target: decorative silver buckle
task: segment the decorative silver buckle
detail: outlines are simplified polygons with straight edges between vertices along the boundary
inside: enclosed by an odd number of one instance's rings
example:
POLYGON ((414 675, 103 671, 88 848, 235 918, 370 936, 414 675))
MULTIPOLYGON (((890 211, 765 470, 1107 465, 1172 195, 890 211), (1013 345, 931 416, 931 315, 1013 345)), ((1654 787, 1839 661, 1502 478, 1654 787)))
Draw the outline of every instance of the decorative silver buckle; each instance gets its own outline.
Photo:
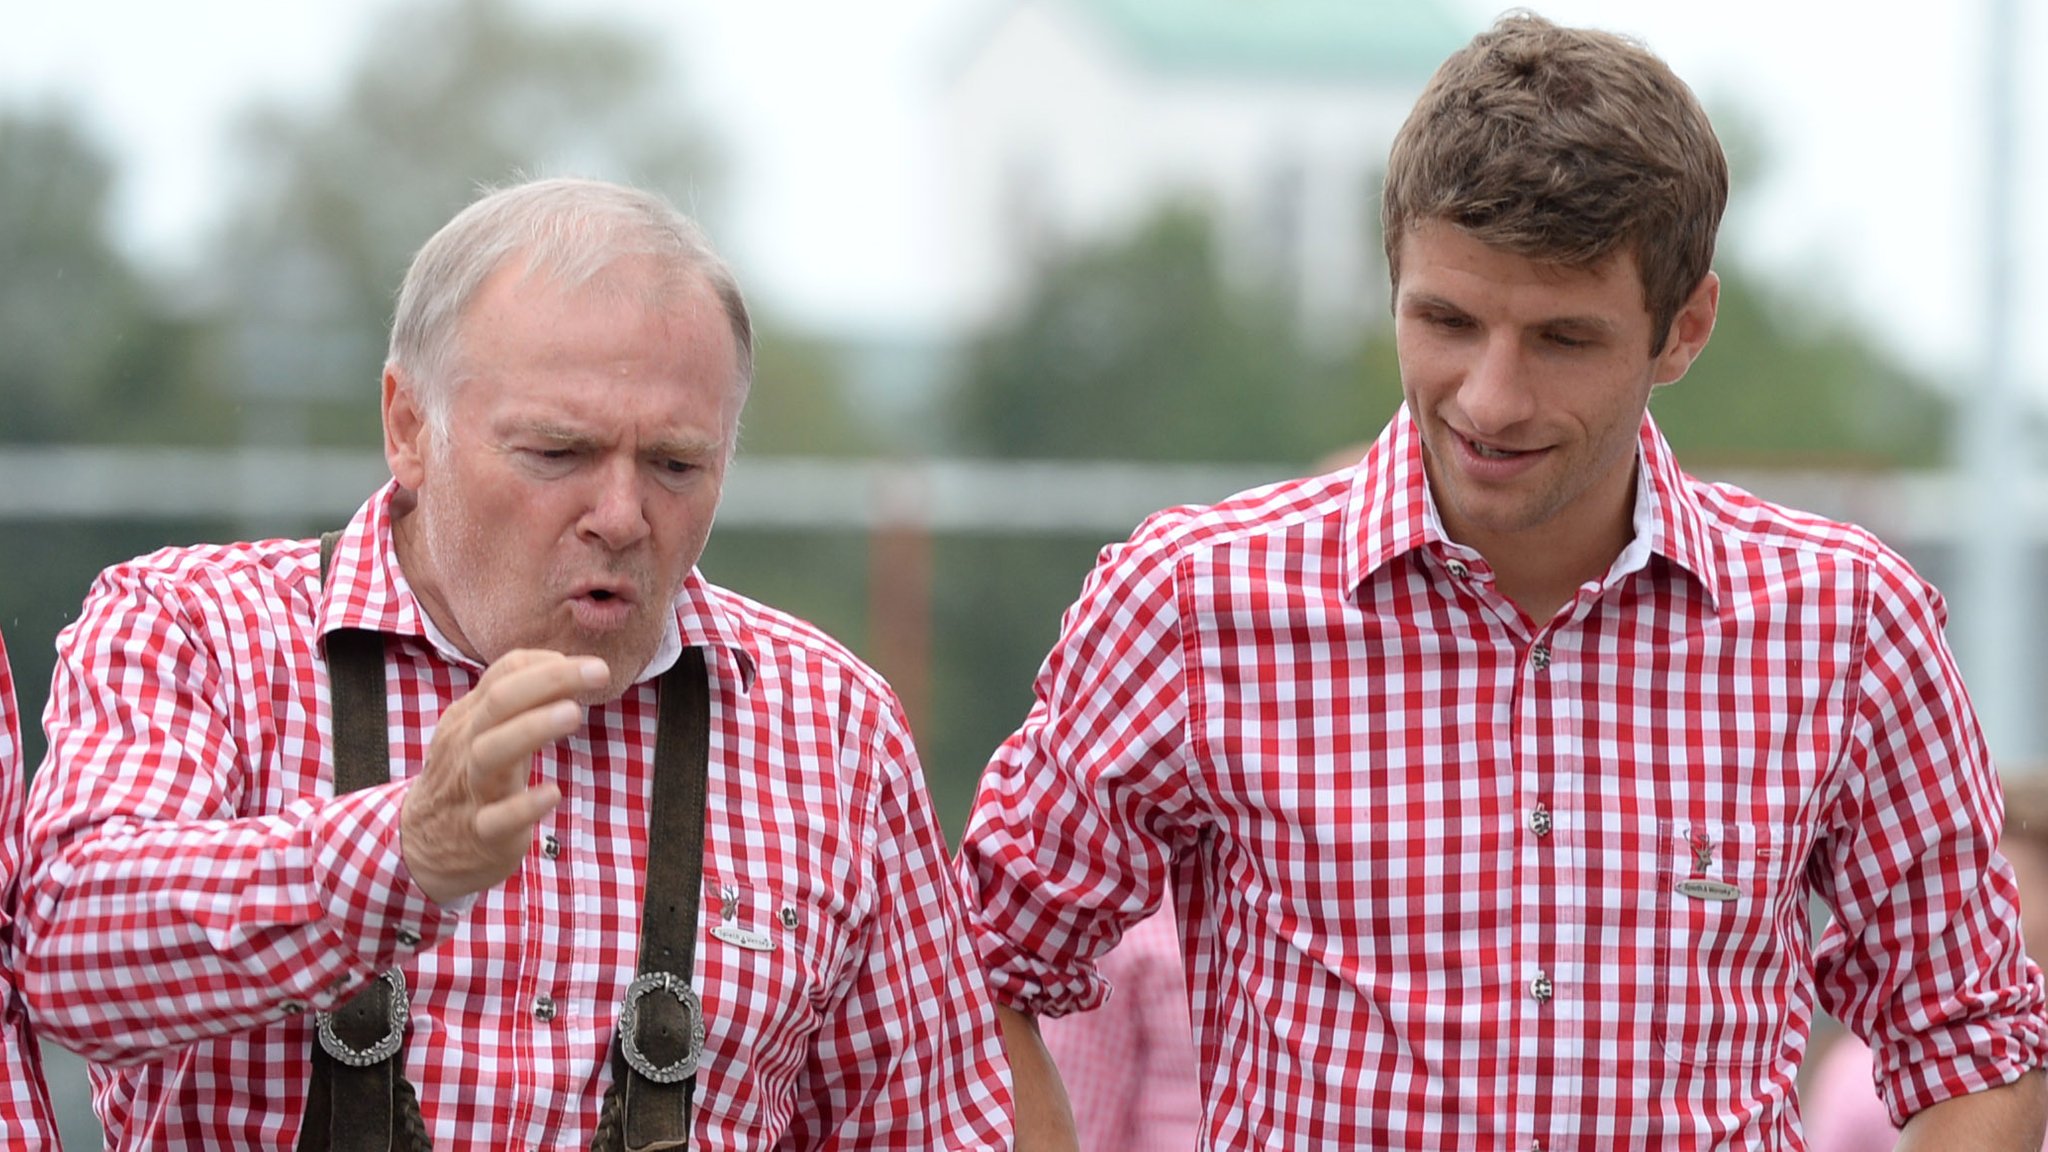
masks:
POLYGON ((360 1050, 349 1047, 334 1031, 331 1012, 316 1013, 319 1045, 327 1054, 339 1062, 354 1067, 367 1067, 386 1060, 398 1051, 402 1044, 404 1029, 410 1016, 408 991, 402 972, 395 968, 378 974, 380 978, 392 987, 388 1032, 369 1048, 360 1050))
POLYGON ((674 1083, 693 1075, 698 1068, 704 1046, 706 1033, 700 1000, 686 979, 669 972, 658 971, 641 974, 629 986, 622 1003, 618 1026, 622 1054, 630 1067, 648 1080, 663 1084, 674 1083), (681 1058, 665 1066, 655 1066, 641 1050, 637 1041, 640 1000, 656 989, 674 996, 684 1009, 687 1017, 687 1050, 681 1058))

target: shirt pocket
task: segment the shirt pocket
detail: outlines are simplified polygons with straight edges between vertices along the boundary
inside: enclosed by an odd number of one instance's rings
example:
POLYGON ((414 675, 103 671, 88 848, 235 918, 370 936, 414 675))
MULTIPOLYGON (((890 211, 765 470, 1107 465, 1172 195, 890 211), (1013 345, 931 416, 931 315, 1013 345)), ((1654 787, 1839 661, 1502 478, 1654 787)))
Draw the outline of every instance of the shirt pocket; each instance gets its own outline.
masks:
POLYGON ((1788 1017, 1797 952, 1787 934, 1784 896, 1794 871, 1789 840, 1779 828, 1741 822, 1659 821, 1655 841, 1654 1039, 1666 1057, 1685 1063, 1725 1068, 1754 1066, 1772 1059, 1779 1051, 1788 1017))
POLYGON ((794 1103, 794 1090, 831 1006, 836 965, 847 937, 844 925, 807 890, 771 879, 707 873, 704 877, 697 952, 706 1023, 706 1074, 717 1077, 699 1096, 719 1101, 713 1108, 730 1108, 728 1119, 746 1130, 775 1129, 786 1123, 794 1103))

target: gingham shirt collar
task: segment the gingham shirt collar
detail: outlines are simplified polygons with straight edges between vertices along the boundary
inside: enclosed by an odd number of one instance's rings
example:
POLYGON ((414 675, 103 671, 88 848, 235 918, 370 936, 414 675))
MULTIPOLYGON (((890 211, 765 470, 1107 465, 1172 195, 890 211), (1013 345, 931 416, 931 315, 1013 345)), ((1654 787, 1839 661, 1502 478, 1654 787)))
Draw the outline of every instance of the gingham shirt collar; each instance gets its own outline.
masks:
MULTIPOLYGON (((332 562, 332 576, 320 597, 317 629, 322 637, 335 630, 349 628, 424 639, 449 661, 476 669, 478 661, 460 651, 431 620, 407 582, 397 559, 392 531, 392 504, 400 489, 395 479, 388 482, 358 509, 337 541, 332 562)), ((689 646, 723 654, 721 662, 744 694, 751 690, 759 666, 751 636, 711 598, 702 575, 693 566, 674 602, 675 611, 651 660, 634 682, 644 682, 666 672, 689 646)))
MULTIPOLYGON (((1424 546, 1468 558, 1477 555, 1448 537, 1426 479, 1420 434, 1405 405, 1381 434, 1355 471, 1346 512, 1344 569, 1347 589, 1353 591, 1390 562, 1424 546)), ((1723 580, 1713 552, 1705 517, 1669 445, 1646 412, 1639 433, 1633 539, 1609 570, 1608 584, 1643 568, 1651 556, 1662 556, 1695 579, 1713 604, 1720 602, 1723 580)))

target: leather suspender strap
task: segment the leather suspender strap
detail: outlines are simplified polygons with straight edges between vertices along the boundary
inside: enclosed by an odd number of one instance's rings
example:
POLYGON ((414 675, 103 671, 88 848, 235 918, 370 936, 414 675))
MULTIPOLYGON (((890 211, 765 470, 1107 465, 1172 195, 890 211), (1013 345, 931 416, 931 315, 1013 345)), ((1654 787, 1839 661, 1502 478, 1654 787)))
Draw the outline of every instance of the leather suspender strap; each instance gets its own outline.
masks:
MULTIPOLYGON (((322 1042, 313 1045, 308 1104, 298 1146, 300 1152, 387 1152, 396 1147, 403 1109, 418 1107, 408 1085, 402 1086, 404 1020, 397 1019, 399 986, 395 977, 375 979, 322 1022, 346 1052, 375 1052, 394 1035, 400 1043, 377 1060, 360 1063, 336 1059, 322 1042)), ((328 665, 335 793, 339 795, 386 782, 390 779, 383 636, 370 630, 344 629, 330 632, 324 641, 328 665)), ((338 534, 330 531, 321 538, 321 580, 324 588, 338 534)), ((419 1129, 416 1119, 404 1128, 419 1129)))
MULTIPOLYGON (((705 1041, 702 1008, 692 988, 709 766, 709 685, 704 650, 687 647, 660 682, 638 976, 628 994, 613 1051, 614 1091, 624 1103, 619 1132, 625 1152, 688 1148, 695 1070, 705 1041)), ((408 1146, 424 1152, 427 1144, 415 1094, 403 1076, 403 984, 394 972, 371 983, 331 1016, 331 1028, 348 1051, 368 1052, 393 1036, 401 1040, 395 1051, 372 1063, 344 1062, 317 1043, 298 1152, 380 1152, 408 1146)), ((367 630, 337 629, 327 635, 336 794, 385 783, 390 777, 382 635, 367 630)), ((339 532, 321 537, 321 578, 324 585, 339 532)))
POLYGON ((691 988, 700 893, 708 774, 709 706, 708 672, 703 648, 688 648, 661 679, 638 974, 621 1015, 613 1063, 615 1086, 624 1085, 623 1148, 627 1152, 688 1148, 695 1073, 704 1038, 702 1008, 691 988))

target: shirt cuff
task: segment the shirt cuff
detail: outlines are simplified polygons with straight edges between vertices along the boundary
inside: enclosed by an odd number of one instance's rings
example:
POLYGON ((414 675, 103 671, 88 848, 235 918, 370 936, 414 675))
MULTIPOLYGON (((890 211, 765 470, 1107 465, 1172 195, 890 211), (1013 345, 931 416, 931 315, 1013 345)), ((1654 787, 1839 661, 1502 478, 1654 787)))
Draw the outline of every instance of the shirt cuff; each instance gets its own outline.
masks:
POLYGON ((358 960, 360 977, 396 967, 451 932, 474 899, 469 897, 450 907, 437 904, 416 886, 403 862, 399 818, 410 781, 396 781, 336 797, 316 818, 313 838, 318 852, 313 879, 333 931, 358 960))

